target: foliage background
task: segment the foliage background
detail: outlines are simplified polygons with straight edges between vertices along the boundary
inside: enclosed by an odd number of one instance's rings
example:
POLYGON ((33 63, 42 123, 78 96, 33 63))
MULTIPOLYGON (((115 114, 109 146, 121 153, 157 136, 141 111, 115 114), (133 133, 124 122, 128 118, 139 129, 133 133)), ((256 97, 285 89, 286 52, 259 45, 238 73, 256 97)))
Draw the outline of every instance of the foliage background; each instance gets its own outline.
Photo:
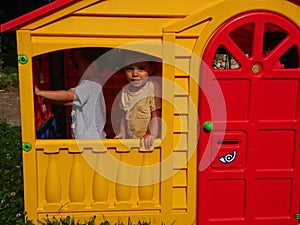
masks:
MULTIPOLYGON (((55 0, 12 0, 6 1, 2 0, 0 3, 0 24, 7 22, 42 6, 49 3, 55 0)), ((15 32, 11 33, 0 33, 0 68, 7 67, 16 67, 17 63, 16 50, 16 43, 15 32)))

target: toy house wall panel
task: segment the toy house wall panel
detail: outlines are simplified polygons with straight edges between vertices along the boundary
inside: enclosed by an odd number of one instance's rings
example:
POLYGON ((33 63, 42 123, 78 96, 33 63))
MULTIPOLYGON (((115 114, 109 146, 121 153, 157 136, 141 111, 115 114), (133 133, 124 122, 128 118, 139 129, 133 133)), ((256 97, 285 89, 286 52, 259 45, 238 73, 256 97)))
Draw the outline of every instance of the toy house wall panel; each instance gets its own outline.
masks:
POLYGON ((133 0, 126 1, 126 5, 125 3, 119 0, 109 1, 103 1, 99 4, 94 4, 87 8, 84 8, 74 13, 91 15, 95 15, 99 14, 108 15, 129 16, 132 17, 137 16, 148 17, 146 16, 153 17, 174 17, 183 18, 187 16, 195 11, 195 9, 199 10, 203 5, 203 1, 197 1, 187 0, 184 5, 180 2, 168 0, 164 1, 165 6, 167 6, 169 10, 165 10, 165 9, 159 0, 154 0, 149 4, 147 6, 147 10, 143 10, 145 7, 145 3, 133 0))
POLYGON ((40 28, 33 31, 32 33, 36 35, 45 33, 59 36, 64 35, 68 36, 72 35, 79 36, 85 36, 87 33, 90 36, 132 36, 137 37, 150 36, 156 36, 161 33, 162 28, 165 24, 170 22, 170 18, 139 18, 138 23, 135 17, 100 17, 102 16, 89 17, 73 16, 63 20, 55 22, 45 27, 40 28), (89 26, 91 24, 97 24, 98 28, 93 27, 89 26), (105 27, 105 30, 100 28, 105 27), (116 30, 116 24, 118 25, 116 30))
MULTIPOLYGON (((137 209, 144 210, 143 202, 147 202, 149 211, 161 208, 160 206, 161 193, 159 185, 154 185, 143 190, 143 192, 139 192, 139 188, 135 186, 120 186, 116 185, 110 179, 116 178, 124 181, 124 177, 130 174, 121 174, 118 168, 118 164, 110 166, 111 171, 107 171, 101 175, 95 172, 96 167, 103 169, 109 166, 103 160, 113 157, 124 162, 134 165, 152 164, 160 161, 160 150, 157 149, 151 153, 141 154, 135 151, 120 153, 116 153, 113 151, 98 153, 92 153, 95 160, 94 164, 87 163, 85 158, 79 153, 71 153, 63 149, 58 153, 44 153, 38 150, 38 167, 40 168, 38 176, 39 202, 38 213, 47 213, 59 211, 63 201, 64 212, 71 212, 78 210, 89 212, 92 211, 96 213, 99 207, 103 209, 107 212, 119 209, 130 211, 137 209), (74 186, 78 187, 76 189, 72 188, 74 186), (70 163, 66 164, 67 159, 70 163)), ((160 173, 159 169, 151 170, 141 172, 148 173, 148 177, 151 176, 156 179, 160 173)), ((140 171, 134 171, 132 174, 132 183, 137 184, 140 178, 138 175, 140 171)), ((125 166, 122 170, 128 170, 125 166)))
MULTIPOLYGON (((173 24, 182 19, 183 15, 176 16, 174 12, 170 17, 165 12, 155 16, 153 16, 157 11, 157 9, 153 10, 149 15, 140 15, 121 12, 117 18, 113 11, 102 10, 98 9, 94 13, 93 9, 93 5, 82 10, 77 11, 61 21, 59 19, 54 22, 48 22, 47 26, 36 25, 32 32, 32 44, 36 43, 33 48, 39 51, 44 51, 48 48, 56 48, 60 49, 60 45, 63 43, 81 44, 81 39, 85 42, 83 37, 88 34, 90 41, 86 44, 94 46, 99 45, 100 40, 102 45, 113 47, 128 43, 122 36, 132 36, 132 38, 129 42, 139 41, 136 37, 141 36, 157 38, 161 38, 161 31, 169 24, 173 24), (53 35, 58 35, 55 39, 48 38, 46 34, 50 32, 53 35), (112 43, 110 38, 105 39, 105 36, 111 37, 113 36, 117 39, 112 43), (92 27, 88 24, 97 24, 97 27, 92 27), (77 38, 73 38, 72 36, 78 36, 77 38), (45 45, 41 44, 46 41, 45 45), (107 25, 111 23, 111 27, 107 25), (99 40, 99 36, 103 37, 99 40), (53 42, 53 46, 49 45, 53 42), (106 13, 111 11, 111 14, 106 13)), ((201 24, 185 30, 178 34, 184 37, 189 37, 193 36, 196 38, 199 33, 204 26, 201 22, 201 24)), ((95 4, 94 7, 101 7, 102 4, 106 4, 105 1, 100 4, 95 4)), ((162 8, 157 1, 157 8, 163 9, 162 8)), ((191 7, 189 10, 194 11, 191 7)), ((187 40, 183 39, 184 43, 187 40)))

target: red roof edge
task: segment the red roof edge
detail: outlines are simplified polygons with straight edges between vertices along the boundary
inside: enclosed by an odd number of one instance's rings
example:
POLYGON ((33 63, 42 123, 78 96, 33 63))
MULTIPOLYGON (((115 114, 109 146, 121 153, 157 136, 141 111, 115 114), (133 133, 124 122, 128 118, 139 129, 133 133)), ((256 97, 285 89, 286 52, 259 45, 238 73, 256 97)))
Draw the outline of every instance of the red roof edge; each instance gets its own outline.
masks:
POLYGON ((1 25, 0 26, 0 32, 13 31, 17 30, 17 28, 23 25, 39 18, 45 15, 55 11, 68 5, 82 0, 57 0, 55 1, 50 3, 37 9, 30 12, 5 23, 1 25))

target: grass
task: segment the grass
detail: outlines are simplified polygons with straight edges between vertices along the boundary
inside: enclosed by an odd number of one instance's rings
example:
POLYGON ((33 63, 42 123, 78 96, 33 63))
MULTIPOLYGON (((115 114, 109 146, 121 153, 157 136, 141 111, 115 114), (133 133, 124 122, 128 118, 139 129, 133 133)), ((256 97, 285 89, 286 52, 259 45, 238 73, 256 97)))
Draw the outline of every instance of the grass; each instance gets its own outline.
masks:
POLYGON ((7 123, 5 119, 1 119, 0 122, 0 189, 0 224, 11 224, 9 225, 18 224, 22 224, 24 216, 23 201, 22 162, 21 137, 21 130, 20 126, 12 126, 7 123))

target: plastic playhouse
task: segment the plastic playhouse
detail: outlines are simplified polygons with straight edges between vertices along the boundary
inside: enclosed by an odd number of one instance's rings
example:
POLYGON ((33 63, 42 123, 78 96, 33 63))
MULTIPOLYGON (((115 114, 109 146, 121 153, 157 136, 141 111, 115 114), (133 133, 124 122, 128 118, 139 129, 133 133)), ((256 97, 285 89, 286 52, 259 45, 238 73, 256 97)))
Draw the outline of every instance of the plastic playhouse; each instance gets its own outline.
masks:
POLYGON ((1 32, 16 32, 18 52, 23 151, 25 209, 29 218, 35 221, 48 215, 63 216, 69 215, 84 221, 95 215, 100 222, 104 215, 110 222, 126 221, 129 216, 133 222, 140 220, 151 220, 151 224, 155 224, 204 225, 296 225, 300 216, 300 49, 300 1, 274 0, 197 0, 176 1, 172 0, 143 2, 136 0, 58 0, 41 8, 1 25, 1 32), (162 103, 161 134, 150 151, 140 148, 138 139, 114 139, 115 131, 112 123, 119 119, 113 116, 117 110, 114 105, 120 91, 126 82, 120 70, 121 54, 126 51, 141 52, 157 58, 155 73, 161 80, 162 103), (34 85, 50 90, 67 89, 79 83, 69 57, 71 49, 83 49, 94 51, 106 49, 113 50, 113 54, 106 58, 111 77, 103 84, 107 116, 105 128, 108 138, 75 140, 71 138, 69 116, 71 108, 54 105, 44 99, 34 95, 34 85))

